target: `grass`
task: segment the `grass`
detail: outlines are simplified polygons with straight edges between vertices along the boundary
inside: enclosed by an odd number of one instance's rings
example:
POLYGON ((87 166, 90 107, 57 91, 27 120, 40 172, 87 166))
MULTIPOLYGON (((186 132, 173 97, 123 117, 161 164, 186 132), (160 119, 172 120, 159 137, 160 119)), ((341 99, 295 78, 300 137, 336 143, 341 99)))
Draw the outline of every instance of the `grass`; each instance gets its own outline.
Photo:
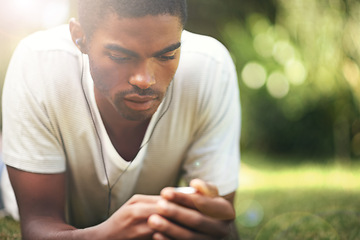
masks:
POLYGON ((0 239, 3 240, 16 240, 21 239, 20 228, 20 227, 19 223, 11 219, 11 218, 6 217, 0 219, 0 239))
POLYGON ((299 164, 285 164, 278 161, 268 160, 261 156, 251 155, 244 155, 241 173, 241 180, 236 199, 237 217, 236 222, 242 240, 278 240, 282 239, 301 240, 344 240, 360 239, 360 164, 338 164, 334 163, 326 164, 305 163, 299 164))
MULTIPOLYGON (((240 175, 241 180, 235 203, 237 211, 236 224, 242 240, 351 240, 360 239, 360 164, 338 164, 334 163, 322 164, 316 164, 311 162, 295 164, 284 163, 284 159, 281 161, 262 156, 246 154, 243 159, 240 175)), ((0 219, 0 239, 8 240, 21 239, 19 224, 8 218, 0 219)))

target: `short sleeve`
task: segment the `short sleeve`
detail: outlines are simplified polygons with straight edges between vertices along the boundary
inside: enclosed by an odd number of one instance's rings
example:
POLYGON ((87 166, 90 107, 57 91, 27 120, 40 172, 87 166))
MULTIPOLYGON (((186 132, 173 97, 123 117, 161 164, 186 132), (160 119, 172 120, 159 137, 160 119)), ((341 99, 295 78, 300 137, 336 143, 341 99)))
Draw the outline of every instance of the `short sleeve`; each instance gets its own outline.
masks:
POLYGON ((2 104, 3 130, 3 159, 6 164, 22 170, 38 173, 56 173, 65 171, 65 159, 59 138, 55 136, 55 126, 51 122, 48 115, 46 103, 42 100, 46 94, 46 85, 43 78, 42 72, 47 70, 49 59, 46 59, 45 54, 33 49, 24 40, 17 48, 14 53, 9 65, 3 89, 2 104))
POLYGON ((240 103, 237 76, 234 64, 228 52, 220 43, 216 42, 215 47, 216 57, 210 56, 206 56, 207 60, 201 61, 203 71, 200 78, 196 80, 200 82, 199 89, 200 88, 197 118, 195 122, 197 130, 187 155, 185 163, 185 179, 190 180, 194 178, 200 178, 217 186, 219 190, 220 195, 226 195, 236 190, 238 186, 238 180, 240 160, 240 152, 239 148, 240 130, 241 123, 240 116, 240 103))

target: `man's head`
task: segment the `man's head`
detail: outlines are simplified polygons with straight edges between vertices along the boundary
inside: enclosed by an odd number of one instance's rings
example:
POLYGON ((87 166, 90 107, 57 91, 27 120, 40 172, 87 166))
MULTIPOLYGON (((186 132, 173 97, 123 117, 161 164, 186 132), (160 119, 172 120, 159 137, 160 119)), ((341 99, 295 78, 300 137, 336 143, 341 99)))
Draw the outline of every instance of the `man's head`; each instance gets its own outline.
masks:
POLYGON ((165 15, 165 14, 179 17, 179 18, 183 28, 187 19, 186 0, 78 0, 78 5, 79 21, 84 31, 87 38, 91 37, 93 32, 99 27, 103 19, 111 13, 115 13, 120 18, 134 18, 143 17, 147 15, 157 16, 158 15, 165 15))
MULTIPOLYGON (((168 87, 177 69, 180 57, 181 36, 186 18, 185 0, 80 0, 80 6, 87 10, 80 10, 80 23, 74 20, 70 21, 70 29, 73 41, 82 52, 88 55, 91 75, 94 81, 94 89, 97 102, 100 110, 107 109, 107 113, 113 111, 125 119, 135 121, 141 121, 149 118, 154 114, 164 97, 168 87)), ((113 112, 112 118, 116 118, 113 112)))

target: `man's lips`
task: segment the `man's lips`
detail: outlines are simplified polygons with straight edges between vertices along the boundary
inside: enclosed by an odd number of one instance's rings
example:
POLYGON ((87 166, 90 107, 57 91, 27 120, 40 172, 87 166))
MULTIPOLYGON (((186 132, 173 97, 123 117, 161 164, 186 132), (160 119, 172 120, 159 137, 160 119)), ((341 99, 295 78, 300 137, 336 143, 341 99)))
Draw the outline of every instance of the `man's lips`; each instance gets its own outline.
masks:
POLYGON ((158 97, 155 96, 151 96, 147 95, 144 96, 136 94, 131 94, 133 95, 128 95, 123 98, 126 100, 136 102, 145 102, 154 100, 158 97))
POLYGON ((131 94, 133 95, 128 95, 124 97, 124 101, 127 106, 132 109, 138 111, 143 111, 147 110, 151 107, 153 103, 157 98, 156 96, 143 96, 135 94, 131 94))

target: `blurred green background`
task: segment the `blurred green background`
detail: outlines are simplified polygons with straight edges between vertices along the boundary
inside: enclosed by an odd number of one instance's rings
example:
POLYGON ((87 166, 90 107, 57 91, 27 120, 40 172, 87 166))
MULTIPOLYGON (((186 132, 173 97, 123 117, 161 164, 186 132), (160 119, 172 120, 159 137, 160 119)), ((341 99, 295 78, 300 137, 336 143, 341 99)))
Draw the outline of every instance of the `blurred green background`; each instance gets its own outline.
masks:
POLYGON ((360 32, 360 1, 344 0, 262 0, 250 1, 244 0, 236 1, 198 0, 190 2, 190 14, 189 29, 215 36, 229 48, 237 66, 241 96, 243 125, 241 146, 243 151, 254 151, 273 155, 296 156, 295 161, 312 158, 321 161, 332 159, 343 161, 355 161, 360 155, 359 86, 360 74, 359 70, 360 32))
MULTIPOLYGON (((188 0, 189 12, 188 30, 212 36, 221 41, 229 50, 237 67, 242 107, 242 135, 241 139, 242 167, 240 173, 240 185, 235 206, 237 210, 237 226, 243 239, 360 239, 360 114, 360 2, 356 0, 188 0)), ((32 32, 68 22, 69 18, 76 15, 76 0, 0 0, 0 84, 3 80, 11 55, 19 40, 32 32)), ((0 239, 20 239, 18 224, 6 218, 0 221, 0 239)))

